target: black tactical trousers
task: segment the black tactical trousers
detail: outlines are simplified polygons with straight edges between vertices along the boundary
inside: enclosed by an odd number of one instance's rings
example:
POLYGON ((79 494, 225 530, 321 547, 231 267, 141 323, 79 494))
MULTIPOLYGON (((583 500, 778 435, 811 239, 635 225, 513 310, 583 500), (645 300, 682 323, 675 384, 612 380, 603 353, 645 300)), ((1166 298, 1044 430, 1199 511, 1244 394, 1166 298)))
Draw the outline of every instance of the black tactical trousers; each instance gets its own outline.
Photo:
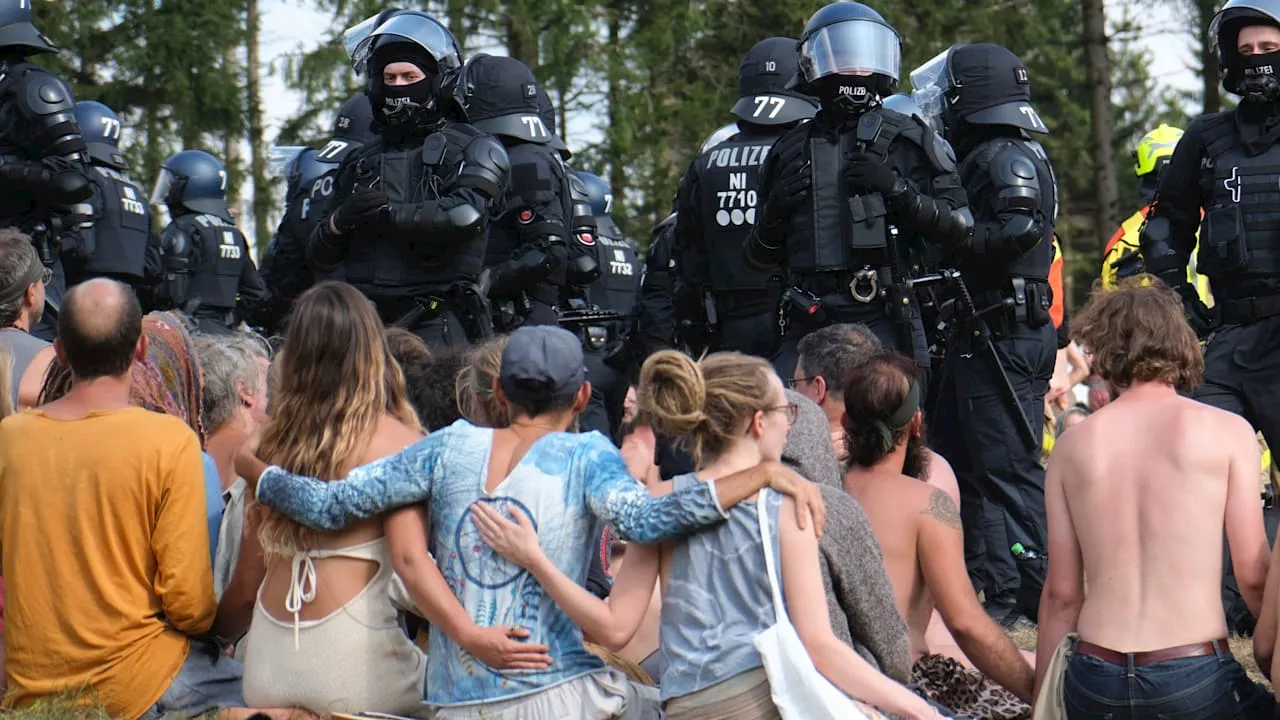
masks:
MULTIPOLYGON (((1230 325, 1218 329, 1205 349, 1204 383, 1191 394, 1194 399, 1241 416, 1262 434, 1272 452, 1272 463, 1277 462, 1277 452, 1280 448, 1280 316, 1274 316, 1243 325, 1230 325)), ((1229 630, 1244 633, 1252 632, 1255 621, 1240 595, 1230 560, 1229 548, 1224 544, 1224 582, 1222 592, 1229 630)))
POLYGON ((1042 558, 1017 562, 1020 581, 1016 605, 1025 614, 1035 620, 1045 575, 1047 538, 1041 447, 1044 397, 1054 369, 1056 337, 1051 323, 1035 329, 1018 323, 1006 337, 993 341, 998 359, 1012 387, 1035 441, 1030 447, 1018 426, 1023 422, 1006 398, 998 370, 958 332, 950 336, 935 416, 931 419, 932 447, 951 463, 959 480, 966 560, 977 589, 985 591, 989 600, 1003 590, 999 577, 1006 574, 1012 545, 1019 543, 1042 558), (1007 537, 985 531, 988 501, 1002 512, 1007 537), (998 547, 989 547, 985 541, 989 534, 995 542, 1005 541, 998 547))
POLYGON ((720 320, 719 330, 712 338, 710 344, 710 352, 734 351, 767 359, 773 357, 778 345, 778 330, 776 310, 766 310, 765 312, 749 315, 726 317, 720 320))
POLYGON ((922 387, 927 387, 930 379, 931 363, 922 323, 918 316, 912 318, 910 327, 902 328, 888 315, 884 302, 867 303, 851 303, 842 305, 828 304, 828 298, 823 298, 822 323, 793 321, 788 323, 787 329, 773 362, 776 372, 784 381, 793 377, 798 358, 798 343, 806 335, 823 327, 834 324, 851 323, 863 324, 873 333, 885 348, 893 349, 915 359, 920 370, 922 387), (906 340, 905 335, 910 335, 910 341, 906 340))
POLYGON ((586 380, 591 384, 591 398, 587 408, 579 418, 579 427, 582 432, 597 431, 612 439, 620 423, 622 408, 628 387, 627 378, 609 366, 604 361, 605 353, 603 348, 597 349, 584 348, 584 358, 587 370, 586 380))

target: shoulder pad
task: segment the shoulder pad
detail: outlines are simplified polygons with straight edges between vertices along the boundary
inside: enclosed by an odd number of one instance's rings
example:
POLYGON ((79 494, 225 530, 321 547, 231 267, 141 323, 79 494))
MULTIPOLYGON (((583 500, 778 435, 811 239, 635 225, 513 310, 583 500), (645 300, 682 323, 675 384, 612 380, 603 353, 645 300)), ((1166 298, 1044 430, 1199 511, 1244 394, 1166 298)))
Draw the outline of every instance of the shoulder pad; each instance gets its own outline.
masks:
POLYGON ((989 165, 989 170, 993 183, 997 188, 1030 187, 1039 192, 1039 176, 1036 164, 1017 143, 1010 142, 1005 144, 993 155, 989 165))
POLYGON ((924 124, 922 120, 913 116, 912 119, 920 129, 922 134, 920 139, 921 145, 930 161, 937 169, 945 173, 954 173, 957 168, 956 156, 953 148, 943 136, 924 124))
POLYGON ((61 78, 44 71, 34 71, 24 77, 23 90, 23 110, 36 118, 70 110, 74 112, 75 103, 71 90, 61 78))
POLYGON ((471 138, 462 153, 462 169, 459 179, 461 186, 474 188, 487 194, 491 200, 497 200, 503 196, 510 180, 511 162, 503 143, 493 136, 480 134, 471 138))
POLYGON ((190 251, 192 243, 192 236, 179 222, 170 222, 161 233, 161 245, 164 251, 170 253, 185 253, 190 251))

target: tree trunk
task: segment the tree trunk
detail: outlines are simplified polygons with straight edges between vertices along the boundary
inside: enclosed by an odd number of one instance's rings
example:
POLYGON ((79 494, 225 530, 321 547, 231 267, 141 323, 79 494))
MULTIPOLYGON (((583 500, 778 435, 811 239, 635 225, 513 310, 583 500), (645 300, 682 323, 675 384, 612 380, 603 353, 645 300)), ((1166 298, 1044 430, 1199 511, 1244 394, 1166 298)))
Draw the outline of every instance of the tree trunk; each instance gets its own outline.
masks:
MULTIPOLYGON (((622 13, 618 2, 610 2, 607 11, 608 37, 605 51, 608 57, 607 74, 607 111, 610 128, 621 128, 622 102, 624 91, 622 84, 622 65, 624 60, 621 56, 622 13)), ((616 152, 610 147, 609 158, 609 180, 616 206, 625 204, 626 172, 616 152)), ((566 128, 561 128, 562 133, 567 132, 566 128)), ((643 244, 647 247, 647 241, 642 240, 643 244)))
POLYGON ((1202 80, 1203 113, 1213 113, 1221 110, 1221 94, 1219 80, 1218 58, 1208 34, 1211 21, 1216 12, 1217 0, 1193 0, 1197 32, 1195 47, 1199 50, 1200 64, 1200 73, 1202 80))
POLYGON ((264 123, 259 72, 260 52, 260 20, 258 0, 248 0, 246 11, 246 43, 247 47, 246 80, 248 118, 248 130, 251 153, 251 174, 254 188, 253 205, 255 244, 260 253, 270 239, 269 216, 274 205, 272 187, 266 176, 266 153, 264 145, 264 123))
MULTIPOLYGON (((240 145, 242 138, 237 131, 228 131, 222 134, 223 142, 223 161, 227 174, 226 202, 229 208, 238 213, 241 194, 240 161, 241 149, 240 145)), ((228 47, 224 53, 224 61, 228 67, 240 67, 239 47, 228 47)), ((184 146, 188 148, 195 146, 184 141, 184 146)))
POLYGON ((467 47, 468 32, 466 12, 470 4, 468 0, 446 0, 446 14, 448 18, 449 28, 454 35, 460 48, 466 53, 467 47))
POLYGON ((1113 112, 1111 98, 1110 64, 1108 59, 1104 0, 1081 0, 1084 22, 1087 80, 1090 94, 1091 126, 1092 134, 1091 151, 1095 181, 1096 202, 1094 235, 1100 237, 1111 232, 1118 224, 1117 208, 1118 190, 1114 164, 1113 127, 1113 112))
POLYGON ((520 61, 536 72, 539 65, 539 40, 534 20, 522 11, 521 3, 503 3, 507 38, 506 43, 509 56, 520 61))

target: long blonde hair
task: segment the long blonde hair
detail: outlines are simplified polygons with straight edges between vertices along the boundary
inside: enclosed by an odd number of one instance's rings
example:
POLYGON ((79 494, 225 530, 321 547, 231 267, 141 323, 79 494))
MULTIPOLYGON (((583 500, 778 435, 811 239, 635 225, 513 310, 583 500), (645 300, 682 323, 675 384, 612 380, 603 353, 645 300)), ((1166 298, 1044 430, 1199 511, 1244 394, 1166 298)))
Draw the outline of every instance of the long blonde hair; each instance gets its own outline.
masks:
MULTIPOLYGON (((324 480, 341 480, 357 463, 371 440, 382 415, 387 412, 408 425, 420 429, 419 421, 407 400, 403 372, 389 356, 381 322, 367 300, 355 289, 343 282, 321 282, 304 293, 296 301, 286 339, 278 357, 271 399, 271 417, 264 430, 258 453, 263 460, 296 473, 324 480)), ((317 534, 275 512, 267 512, 259 535, 266 555, 287 556, 315 545, 317 534)))
POLYGON ((697 467, 705 467, 727 449, 735 438, 745 432, 747 424, 754 413, 768 409, 773 400, 766 391, 773 368, 769 363, 759 358, 735 352, 714 353, 698 361, 673 349, 652 354, 642 366, 638 393, 639 416, 661 434, 679 439, 688 445, 697 467))
POLYGON ((470 351, 465 365, 458 371, 455 384, 456 403, 463 416, 473 424, 483 427, 505 428, 510 425, 510 410, 497 401, 493 394, 493 383, 499 377, 502 355, 509 339, 505 335, 493 338, 470 351))

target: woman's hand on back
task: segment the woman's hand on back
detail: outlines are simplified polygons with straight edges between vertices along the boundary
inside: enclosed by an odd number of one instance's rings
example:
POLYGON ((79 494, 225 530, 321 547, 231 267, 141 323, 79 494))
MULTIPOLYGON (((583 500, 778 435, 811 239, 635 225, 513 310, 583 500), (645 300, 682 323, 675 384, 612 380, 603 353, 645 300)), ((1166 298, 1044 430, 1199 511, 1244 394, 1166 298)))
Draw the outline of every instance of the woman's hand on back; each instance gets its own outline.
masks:
POLYGON ((768 486, 775 491, 792 497, 795 501, 798 525, 802 529, 808 527, 808 520, 812 518, 814 533, 820 538, 825 527, 826 513, 820 487, 780 462, 769 462, 765 464, 769 479, 768 486))
POLYGON ((537 534, 530 519, 519 509, 511 509, 505 516, 488 503, 476 502, 471 507, 473 519, 482 540, 499 555, 510 562, 532 571, 536 565, 547 560, 539 546, 537 534))

